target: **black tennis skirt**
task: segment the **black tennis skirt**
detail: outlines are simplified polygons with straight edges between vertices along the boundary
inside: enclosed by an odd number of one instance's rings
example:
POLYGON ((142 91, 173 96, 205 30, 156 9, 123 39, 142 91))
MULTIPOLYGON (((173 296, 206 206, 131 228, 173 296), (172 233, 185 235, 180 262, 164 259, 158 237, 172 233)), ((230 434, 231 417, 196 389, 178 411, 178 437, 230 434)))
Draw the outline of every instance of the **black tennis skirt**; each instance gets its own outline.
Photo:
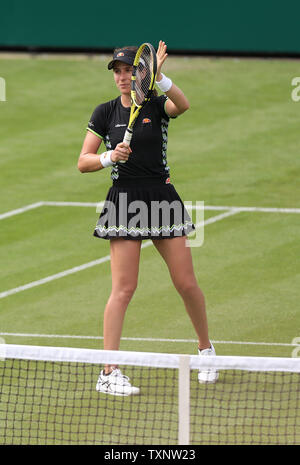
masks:
POLYGON ((112 186, 109 190, 101 213, 98 221, 94 230, 94 236, 106 239, 121 238, 129 240, 159 239, 185 236, 195 229, 191 219, 181 199, 169 179, 161 178, 129 178, 120 180, 114 180, 112 186))

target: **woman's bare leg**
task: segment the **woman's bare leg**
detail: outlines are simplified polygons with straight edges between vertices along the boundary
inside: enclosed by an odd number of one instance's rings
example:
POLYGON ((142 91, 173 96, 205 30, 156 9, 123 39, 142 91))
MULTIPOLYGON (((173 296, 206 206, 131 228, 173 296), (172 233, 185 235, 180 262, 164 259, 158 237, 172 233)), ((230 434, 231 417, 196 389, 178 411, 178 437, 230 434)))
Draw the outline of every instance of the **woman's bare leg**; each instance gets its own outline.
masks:
MULTIPOLYGON (((140 255, 141 241, 135 240, 126 240, 117 238, 110 241, 111 259, 112 290, 104 311, 104 326, 103 330, 104 342, 104 350, 117 350, 119 349, 125 313, 129 303, 137 287, 140 255)), ((110 371, 108 365, 105 371, 110 371)))
POLYGON ((196 280, 193 267, 191 251, 186 245, 187 237, 183 237, 169 238, 153 240, 155 246, 167 264, 171 277, 176 288, 183 300, 198 337, 199 343, 199 349, 203 350, 210 347, 210 343, 208 333, 208 328, 206 312, 205 299, 203 294, 196 280))

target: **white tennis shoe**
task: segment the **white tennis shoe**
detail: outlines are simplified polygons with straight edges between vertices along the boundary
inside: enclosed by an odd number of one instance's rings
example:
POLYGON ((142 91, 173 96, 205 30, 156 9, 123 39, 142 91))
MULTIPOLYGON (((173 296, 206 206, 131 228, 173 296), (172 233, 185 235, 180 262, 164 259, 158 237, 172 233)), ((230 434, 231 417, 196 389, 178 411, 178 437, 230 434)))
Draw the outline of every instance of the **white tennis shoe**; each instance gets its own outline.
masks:
MULTIPOLYGON (((209 368, 211 369, 199 370, 198 375, 198 379, 199 383, 207 383, 207 384, 216 382, 219 376, 219 372, 215 369, 209 368)), ((207 349, 201 350, 198 349, 199 356, 215 356, 216 354, 213 344, 211 342, 211 347, 207 349)))
POLYGON ((96 386, 96 391, 117 396, 126 396, 139 394, 140 390, 139 388, 132 386, 130 382, 128 377, 122 374, 121 369, 115 368, 109 375, 105 375, 103 369, 100 373, 96 386))

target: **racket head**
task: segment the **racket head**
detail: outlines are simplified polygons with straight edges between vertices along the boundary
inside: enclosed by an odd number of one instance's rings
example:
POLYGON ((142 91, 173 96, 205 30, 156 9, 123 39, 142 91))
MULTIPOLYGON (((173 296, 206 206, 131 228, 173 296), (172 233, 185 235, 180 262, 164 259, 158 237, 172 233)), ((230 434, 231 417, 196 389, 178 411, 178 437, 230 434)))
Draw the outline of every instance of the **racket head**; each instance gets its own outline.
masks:
POLYGON ((157 61, 156 52, 153 46, 149 43, 144 43, 137 50, 133 65, 133 69, 131 85, 131 96, 133 104, 138 107, 141 107, 150 99, 155 83, 157 71, 157 61))

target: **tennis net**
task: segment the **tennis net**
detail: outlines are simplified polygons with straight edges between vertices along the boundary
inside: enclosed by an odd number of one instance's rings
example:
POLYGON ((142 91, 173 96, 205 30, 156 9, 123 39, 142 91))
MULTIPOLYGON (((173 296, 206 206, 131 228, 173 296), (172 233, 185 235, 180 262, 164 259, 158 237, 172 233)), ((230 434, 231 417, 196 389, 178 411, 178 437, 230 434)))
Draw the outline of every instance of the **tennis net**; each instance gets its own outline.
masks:
POLYGON ((239 357, 219 356, 201 357, 194 355, 187 355, 66 348, 17 345, 6 344, 2 350, 3 355, 0 366, 0 444, 34 444, 38 445, 73 444, 135 445, 220 444, 300 444, 300 359, 292 358, 239 357), (118 397, 97 392, 95 388, 100 370, 108 364, 118 364, 120 368, 140 390, 140 395, 118 397), (219 378, 216 384, 199 384, 197 376, 199 369, 215 368, 219 370, 219 378))

